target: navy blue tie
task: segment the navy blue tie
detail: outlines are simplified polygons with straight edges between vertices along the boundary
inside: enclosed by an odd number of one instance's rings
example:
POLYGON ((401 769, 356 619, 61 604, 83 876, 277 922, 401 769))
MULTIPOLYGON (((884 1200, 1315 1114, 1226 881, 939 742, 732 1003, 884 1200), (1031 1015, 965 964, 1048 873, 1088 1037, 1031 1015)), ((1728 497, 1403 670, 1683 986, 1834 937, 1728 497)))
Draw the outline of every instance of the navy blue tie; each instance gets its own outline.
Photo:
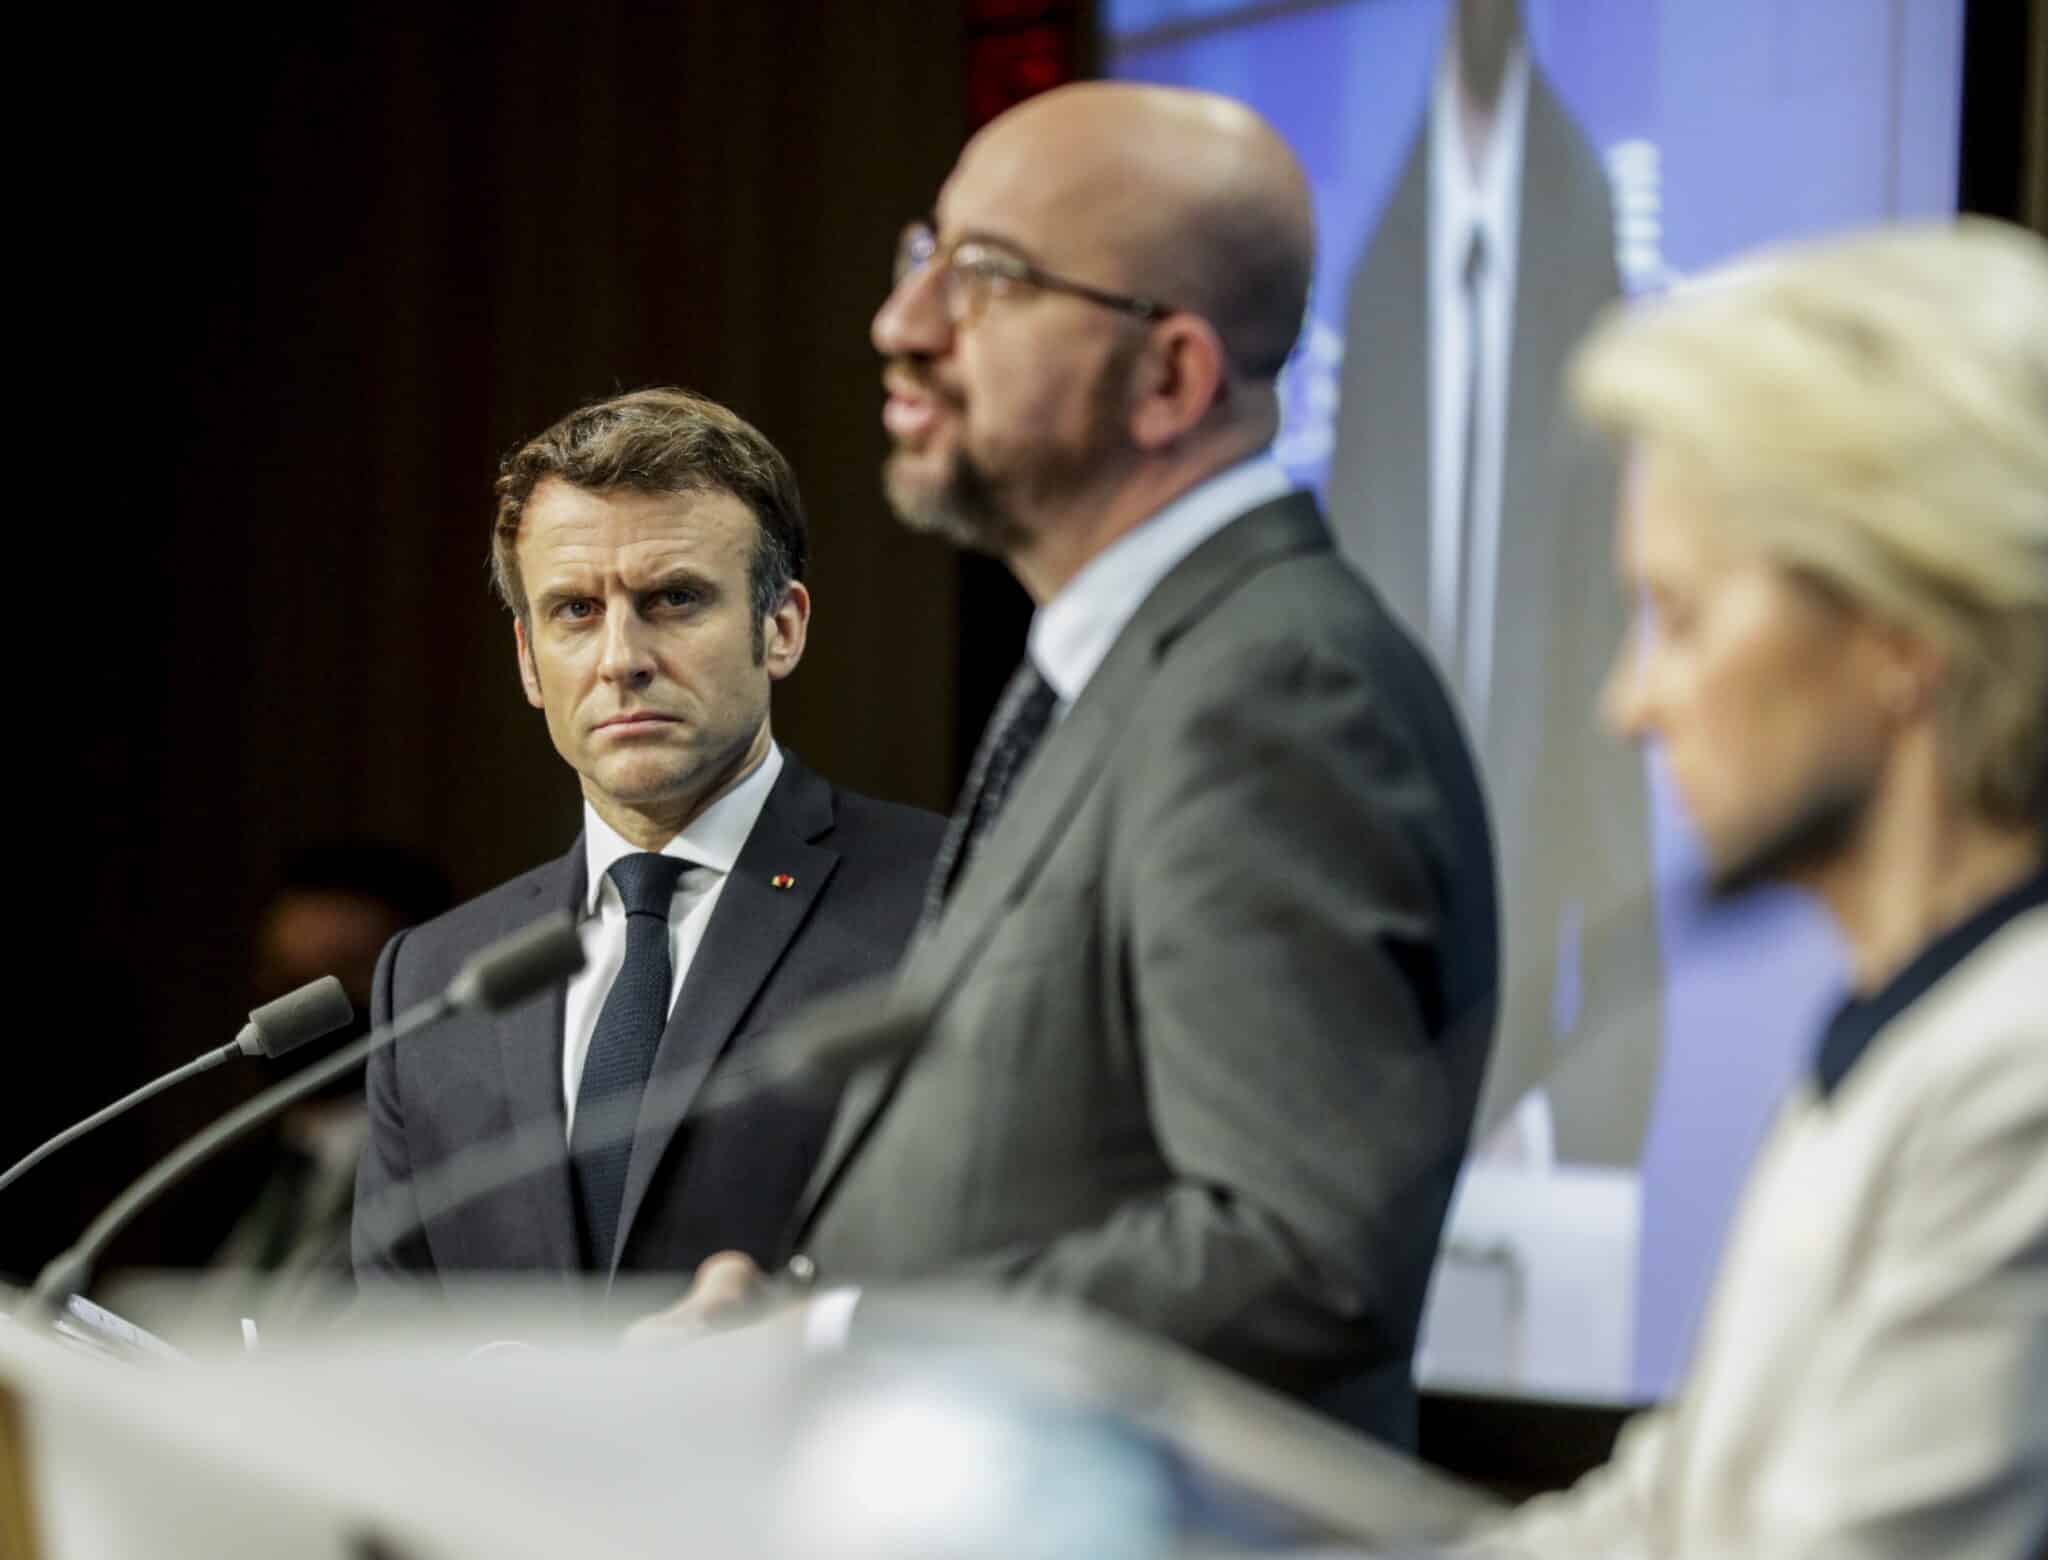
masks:
POLYGON ((617 859, 608 872, 627 912, 625 958, 599 1014, 582 1072, 570 1138, 588 1265, 599 1271, 610 1271, 638 1101, 646 1085, 666 1022, 672 975, 668 916, 676 886, 687 863, 674 857, 640 852, 617 859))

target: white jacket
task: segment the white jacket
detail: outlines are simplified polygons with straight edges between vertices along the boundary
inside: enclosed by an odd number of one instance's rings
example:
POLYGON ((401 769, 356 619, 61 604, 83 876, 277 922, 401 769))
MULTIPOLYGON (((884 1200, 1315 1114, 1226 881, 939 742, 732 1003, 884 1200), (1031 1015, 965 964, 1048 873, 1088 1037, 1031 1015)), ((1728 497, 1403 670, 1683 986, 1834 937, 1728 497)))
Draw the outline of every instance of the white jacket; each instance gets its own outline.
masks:
POLYGON ((1565 1493, 1531 1502, 1489 1535, 1482 1552, 1575 1560, 1596 1556, 1833 1560, 2016 1560, 2048 1554, 2048 909, 2029 908, 2007 921, 1878 1033, 1829 1098, 1803 1083, 1783 1107, 1749 1175, 1686 1383, 1676 1400, 1631 1422, 1609 1463, 1565 1493))

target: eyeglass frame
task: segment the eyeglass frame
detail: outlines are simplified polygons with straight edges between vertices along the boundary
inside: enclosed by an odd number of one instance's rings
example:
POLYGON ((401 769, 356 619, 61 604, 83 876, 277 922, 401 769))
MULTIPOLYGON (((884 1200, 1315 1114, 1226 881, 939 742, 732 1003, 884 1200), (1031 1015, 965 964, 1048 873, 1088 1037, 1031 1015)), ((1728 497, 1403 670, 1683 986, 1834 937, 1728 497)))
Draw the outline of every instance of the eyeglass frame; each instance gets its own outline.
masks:
MULTIPOLYGON (((937 265, 948 319, 956 327, 966 326, 982 312, 980 306, 968 310, 953 301, 960 295, 947 278, 955 274, 977 276, 982 280, 1018 283, 1079 298, 1151 324, 1181 311, 1155 298, 1117 293, 1050 272, 989 241, 966 236, 942 245, 928 221, 912 221, 905 226, 898 238, 892 286, 900 288, 904 281, 937 265), (921 235, 925 247, 922 259, 912 258, 921 235), (960 260, 963 250, 970 254, 965 267, 960 260)), ((984 304, 991 293, 983 291, 984 304)))

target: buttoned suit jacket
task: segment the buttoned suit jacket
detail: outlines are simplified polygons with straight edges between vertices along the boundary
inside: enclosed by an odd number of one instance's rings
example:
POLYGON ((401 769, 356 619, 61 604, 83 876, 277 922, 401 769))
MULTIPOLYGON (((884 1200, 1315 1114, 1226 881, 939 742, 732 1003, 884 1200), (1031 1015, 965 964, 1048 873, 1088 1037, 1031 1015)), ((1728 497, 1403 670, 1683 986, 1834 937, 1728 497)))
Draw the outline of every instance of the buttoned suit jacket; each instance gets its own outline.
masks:
POLYGON ((924 1040, 908 1063, 874 1066, 850 1087, 807 1199, 798 1239, 820 1282, 965 1279, 1113 1314, 1401 1441, 1412 1431, 1411 1354, 1422 1296, 1470 1119, 1493 1017, 1495 913, 1484 807, 1466 748, 1434 673, 1373 594, 1336 555, 1312 497, 1297 493, 1239 516, 1156 586, 1079 696, 1017 777, 1004 810, 890 988, 871 999, 924 1040))
POLYGON ((1887 1025, 1825 1099, 1803 1080, 1785 1103, 1753 1165, 1730 1232, 1689 1373, 1675 1400, 1628 1425, 1610 1462, 1569 1491, 1528 1505, 1494 1532, 1482 1552, 1556 1560, 1651 1554, 1678 1560, 2013 1560, 2048 1546, 2048 911, 2034 909, 2011 920, 1887 1025))
MULTIPOLYGON (((1479 1115, 1483 1132, 1537 1085, 1549 1094, 1562 1160, 1634 1165, 1642 1147, 1661 1048, 1662 984, 1645 781, 1640 757, 1597 731, 1598 691, 1622 640, 1630 602, 1613 580, 1615 473, 1611 457, 1567 416, 1562 377, 1572 350, 1603 309, 1620 295, 1611 198, 1597 157, 1532 64, 1528 87, 1502 469, 1490 692, 1485 720, 1473 728, 1500 852, 1505 970, 1501 1035, 1479 1115)), ((1426 122, 1351 283, 1331 491, 1337 541, 1419 639, 1427 640, 1431 497, 1430 295, 1427 265, 1430 139, 1426 122)))
MULTIPOLYGON (((707 1254, 734 1248, 772 1264, 830 1123, 834 1099, 771 1089, 712 1111, 688 1112, 715 1080, 746 1076, 762 1033, 809 1000, 892 968, 916 922, 943 821, 927 812, 868 799, 832 786, 786 752, 784 767, 725 882, 663 1034, 633 1132, 616 1242, 597 1268, 688 1273, 707 1254)), ((353 1252, 358 1278, 477 1270, 575 1273, 583 1268, 563 1106, 563 991, 561 987, 502 1016, 464 1015, 375 1055, 367 1070, 371 1133, 359 1170, 353 1252), (451 1187, 430 1177, 475 1180, 499 1181, 445 1207, 451 1187), (493 1154, 529 1160, 519 1174, 503 1162, 484 1164, 493 1154)), ((376 973, 371 1016, 380 1024, 441 989, 470 955, 552 910, 581 911, 587 879, 582 837, 563 855, 394 940, 385 948, 376 973)))

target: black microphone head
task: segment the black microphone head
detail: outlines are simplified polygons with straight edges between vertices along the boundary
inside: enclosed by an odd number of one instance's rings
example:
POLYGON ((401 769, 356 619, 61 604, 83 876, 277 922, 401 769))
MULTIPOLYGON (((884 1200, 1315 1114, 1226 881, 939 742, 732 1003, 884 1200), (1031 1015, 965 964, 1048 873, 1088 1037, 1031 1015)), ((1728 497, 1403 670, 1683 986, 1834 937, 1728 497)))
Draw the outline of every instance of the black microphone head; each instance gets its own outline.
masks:
POLYGON ((446 989, 447 1000, 458 1008, 500 1011, 567 979, 585 966, 586 958, 576 919, 562 910, 527 925, 487 947, 465 963, 446 989))
POLYGON ((338 978, 327 974, 251 1011, 248 1022, 237 1037, 241 1053, 252 1056, 259 1054, 276 1059, 304 1045, 347 1027, 355 1017, 353 1008, 338 978))

